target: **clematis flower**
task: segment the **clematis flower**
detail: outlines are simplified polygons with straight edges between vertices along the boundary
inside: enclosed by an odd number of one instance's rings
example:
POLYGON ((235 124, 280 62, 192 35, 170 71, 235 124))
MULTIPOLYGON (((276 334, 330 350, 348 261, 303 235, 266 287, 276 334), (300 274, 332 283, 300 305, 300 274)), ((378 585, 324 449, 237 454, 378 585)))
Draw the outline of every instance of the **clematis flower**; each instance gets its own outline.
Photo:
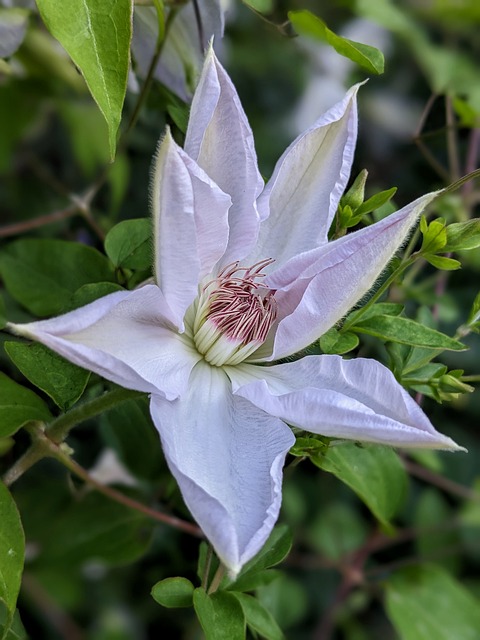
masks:
POLYGON ((157 148, 152 184, 155 253, 154 268, 155 282, 133 291, 116 292, 58 318, 8 327, 18 334, 41 342, 69 360, 123 386, 150 393, 152 419, 159 432, 168 465, 178 483, 185 502, 224 563, 233 575, 262 547, 279 515, 283 461, 294 440, 289 424, 316 434, 405 447, 460 449, 451 439, 437 432, 422 411, 383 365, 368 359, 345 360, 335 355, 313 355, 277 364, 273 363, 296 354, 340 320, 373 284, 435 193, 426 195, 375 224, 328 243, 327 233, 349 176, 357 133, 356 87, 293 142, 280 159, 266 187, 258 171, 252 133, 232 83, 210 49, 194 96, 184 151, 167 132, 157 148))

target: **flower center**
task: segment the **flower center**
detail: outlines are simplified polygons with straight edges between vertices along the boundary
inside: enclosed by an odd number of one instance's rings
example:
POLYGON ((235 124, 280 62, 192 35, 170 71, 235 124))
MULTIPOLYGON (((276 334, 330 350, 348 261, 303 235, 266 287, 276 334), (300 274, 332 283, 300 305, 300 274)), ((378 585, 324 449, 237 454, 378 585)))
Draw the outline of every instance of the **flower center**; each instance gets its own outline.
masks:
POLYGON ((198 350, 210 364, 217 366, 238 364, 256 350, 265 340, 277 314, 277 305, 274 297, 275 291, 262 285, 261 280, 266 275, 262 272, 263 268, 273 263, 274 259, 265 259, 248 268, 240 267, 238 262, 226 266, 215 279, 207 283, 199 296, 193 328, 193 339, 198 350))

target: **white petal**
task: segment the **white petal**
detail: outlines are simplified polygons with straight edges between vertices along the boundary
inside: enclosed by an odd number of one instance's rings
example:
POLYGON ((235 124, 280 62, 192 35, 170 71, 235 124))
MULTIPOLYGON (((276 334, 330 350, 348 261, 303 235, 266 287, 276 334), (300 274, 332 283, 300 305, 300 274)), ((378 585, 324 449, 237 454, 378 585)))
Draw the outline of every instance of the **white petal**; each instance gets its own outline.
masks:
POLYGON ((294 258, 266 279, 267 286, 277 290, 276 299, 278 304, 280 321, 276 332, 274 352, 271 359, 280 359, 303 349, 324 333, 343 317, 372 286, 395 253, 402 244, 424 208, 437 196, 438 192, 425 195, 397 212, 368 227, 347 235, 318 249, 294 258))
POLYGON ((257 237, 259 222, 256 200, 263 187, 263 181, 258 170, 253 135, 242 107, 237 93, 229 77, 216 58, 212 48, 210 48, 197 89, 194 96, 185 143, 185 150, 223 191, 232 196, 233 204, 229 213, 230 236, 226 254, 222 262, 224 265, 245 257, 254 245, 257 237))
POLYGON ((362 358, 344 360, 339 356, 326 355, 322 356, 307 356, 295 362, 268 367, 245 365, 235 368, 228 368, 227 372, 233 381, 234 392, 269 413, 297 427, 326 436, 386 444, 390 446, 458 450, 462 449, 449 438, 437 432, 421 409, 395 379, 391 371, 376 361, 362 358))
POLYGON ((17 334, 41 342, 73 363, 90 370, 122 386, 147 392, 163 393, 169 398, 175 398, 185 390, 191 370, 200 357, 185 337, 168 328, 165 318, 161 312, 161 295, 156 285, 148 285, 135 291, 114 293, 77 310, 49 320, 17 325, 9 324, 8 328, 17 334))
POLYGON ((201 168, 177 146, 168 130, 158 149, 152 183, 152 200, 154 217, 155 263, 156 280, 175 316, 177 326, 181 327, 186 310, 198 294, 198 282, 211 271, 213 266, 223 254, 228 240, 228 226, 227 217, 231 199, 214 184, 201 168))
POLYGON ((261 225, 258 244, 256 248, 253 261, 266 257, 274 257, 277 265, 282 265, 291 257, 327 242, 327 234, 350 174, 357 134, 357 119, 356 96, 359 85, 355 85, 347 94, 345 98, 326 113, 309 129, 298 137, 287 149, 278 162, 271 178, 259 199, 258 206, 262 218, 268 215, 261 225))
POLYGON ((286 425, 276 418, 272 418, 243 399, 232 395, 230 383, 222 369, 210 366, 201 360, 192 372, 188 394, 172 402, 153 396, 151 403, 152 418, 160 433, 168 464, 180 487, 185 502, 224 564, 234 573, 260 550, 272 530, 280 509, 282 468, 286 454, 294 441, 293 435, 286 425))

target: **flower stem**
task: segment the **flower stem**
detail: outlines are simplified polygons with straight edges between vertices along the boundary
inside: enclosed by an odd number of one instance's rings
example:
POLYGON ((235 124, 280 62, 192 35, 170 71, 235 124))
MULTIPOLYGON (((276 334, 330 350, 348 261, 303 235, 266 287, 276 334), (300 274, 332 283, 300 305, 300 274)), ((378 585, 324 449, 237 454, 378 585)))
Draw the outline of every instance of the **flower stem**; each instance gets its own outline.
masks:
POLYGON ((213 578, 209 588, 207 592, 209 595, 215 593, 218 589, 226 571, 224 564, 220 564, 213 578))

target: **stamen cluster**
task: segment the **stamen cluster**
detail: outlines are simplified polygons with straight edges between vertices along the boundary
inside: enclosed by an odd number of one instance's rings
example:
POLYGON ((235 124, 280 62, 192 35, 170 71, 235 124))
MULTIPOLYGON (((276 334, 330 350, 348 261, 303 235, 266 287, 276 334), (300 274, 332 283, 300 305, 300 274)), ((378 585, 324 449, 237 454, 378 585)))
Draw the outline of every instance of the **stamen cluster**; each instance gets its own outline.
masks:
POLYGON ((273 262, 273 259, 265 259, 250 267, 240 267, 238 262, 232 263, 220 271, 217 277, 205 285, 199 299, 194 325, 194 340, 198 349, 211 364, 237 364, 264 342, 277 315, 277 305, 274 297, 275 291, 264 286, 258 281, 267 275, 261 271, 273 262))

